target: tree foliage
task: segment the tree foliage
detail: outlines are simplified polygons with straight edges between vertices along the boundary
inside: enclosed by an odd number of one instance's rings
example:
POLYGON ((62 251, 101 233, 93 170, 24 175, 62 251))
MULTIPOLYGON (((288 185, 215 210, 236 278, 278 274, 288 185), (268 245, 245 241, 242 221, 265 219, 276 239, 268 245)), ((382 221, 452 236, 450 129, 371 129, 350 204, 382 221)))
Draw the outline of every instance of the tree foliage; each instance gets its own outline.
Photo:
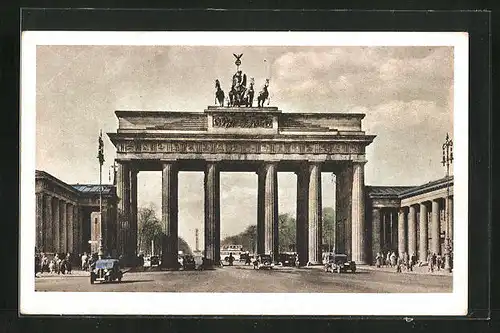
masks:
MULTIPOLYGON (((287 213, 278 215, 279 247, 280 252, 289 251, 296 251, 296 218, 287 213)), ((255 251, 257 238, 257 225, 252 225, 247 227, 244 231, 238 234, 224 238, 221 243, 222 245, 235 244, 243 245, 244 249, 251 252, 255 251)), ((333 246, 334 236, 335 210, 330 207, 326 207, 323 209, 322 242, 326 250, 330 250, 333 246)))
MULTIPOLYGON (((152 243, 154 243, 154 254, 159 255, 161 252, 161 242, 163 231, 162 225, 160 220, 156 215, 155 207, 152 204, 148 206, 139 208, 138 213, 138 252, 152 254, 152 243)), ((179 237, 178 244, 178 249, 186 254, 193 254, 187 242, 180 237, 179 237)))
POLYGON ((242 245, 244 250, 246 250, 250 252, 254 252, 256 248, 257 234, 257 225, 250 225, 242 232, 236 235, 226 237, 222 240, 221 245, 228 245, 233 244, 238 245, 242 245))

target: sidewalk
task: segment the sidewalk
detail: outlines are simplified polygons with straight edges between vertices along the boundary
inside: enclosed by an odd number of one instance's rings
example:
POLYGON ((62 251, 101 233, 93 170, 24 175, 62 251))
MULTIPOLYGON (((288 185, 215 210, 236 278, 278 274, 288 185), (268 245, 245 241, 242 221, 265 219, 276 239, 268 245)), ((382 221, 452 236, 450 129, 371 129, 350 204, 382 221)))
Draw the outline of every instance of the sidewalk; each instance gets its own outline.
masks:
POLYGON ((357 265, 357 269, 362 270, 368 270, 379 271, 390 272, 398 274, 405 274, 428 275, 432 275, 451 276, 454 274, 449 272, 443 269, 439 270, 435 269, 433 273, 428 271, 428 266, 423 266, 419 267, 417 266, 413 267, 413 271, 408 271, 403 269, 400 273, 396 272, 396 267, 388 267, 386 266, 378 268, 376 266, 364 265, 357 265))
MULTIPOLYGON (((403 269, 401 272, 396 272, 396 267, 383 267, 377 268, 376 266, 364 265, 356 265, 356 270, 366 270, 388 272, 398 274, 403 274, 426 275, 432 275, 449 276, 453 276, 453 273, 448 272, 443 269, 439 270, 434 270, 434 272, 428 272, 428 266, 420 266, 422 267, 415 266, 412 271, 407 271, 403 269)), ((321 265, 314 265, 310 266, 306 266, 300 268, 302 269, 318 269, 323 270, 325 266, 321 265)))

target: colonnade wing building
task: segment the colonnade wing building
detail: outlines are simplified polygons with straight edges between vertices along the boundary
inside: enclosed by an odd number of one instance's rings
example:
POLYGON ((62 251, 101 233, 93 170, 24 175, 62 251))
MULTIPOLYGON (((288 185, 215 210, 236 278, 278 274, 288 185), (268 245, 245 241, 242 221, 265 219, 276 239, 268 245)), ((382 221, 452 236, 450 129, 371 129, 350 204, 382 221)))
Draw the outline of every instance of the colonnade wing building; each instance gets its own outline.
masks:
POLYGON ((91 184, 78 184, 70 185, 44 171, 35 170, 36 217, 36 247, 38 251, 49 253, 71 253, 76 254, 86 252, 97 252, 99 239, 103 237, 104 245, 110 246, 116 230, 113 229, 116 212, 116 194, 114 185, 102 185, 102 194, 103 220, 109 223, 102 223, 102 231, 100 230, 99 215, 100 206, 99 202, 100 192, 99 185, 91 184))
MULTIPOLYGON (((336 211, 337 227, 336 250, 347 253, 358 264, 371 263, 376 252, 383 250, 417 251, 425 249, 424 240, 430 241, 432 249, 440 251, 435 230, 451 230, 435 223, 449 194, 442 195, 443 184, 450 184, 450 179, 421 187, 366 187, 364 183, 365 149, 376 137, 363 132, 362 123, 365 114, 347 113, 283 113, 275 107, 209 107, 203 112, 130 111, 115 111, 119 124, 116 133, 107 133, 117 150, 116 192, 110 192, 109 214, 103 217, 103 244, 109 252, 126 256, 136 255, 137 233, 137 174, 141 171, 161 171, 162 177, 163 265, 177 266, 178 230, 178 171, 204 171, 204 199, 205 258, 216 263, 220 258, 220 172, 242 171, 258 173, 257 252, 278 255, 278 190, 277 173, 281 171, 294 172, 297 176, 296 247, 300 263, 322 263, 322 193, 321 172, 335 173, 337 185, 329 184, 336 193, 336 211)), ((67 188, 68 196, 76 199, 70 202, 78 206, 78 188, 67 188)), ((79 220, 79 230, 90 220, 79 220)), ((78 242, 85 243, 85 239, 79 237, 78 242)), ((43 229, 46 224, 36 224, 43 229)))

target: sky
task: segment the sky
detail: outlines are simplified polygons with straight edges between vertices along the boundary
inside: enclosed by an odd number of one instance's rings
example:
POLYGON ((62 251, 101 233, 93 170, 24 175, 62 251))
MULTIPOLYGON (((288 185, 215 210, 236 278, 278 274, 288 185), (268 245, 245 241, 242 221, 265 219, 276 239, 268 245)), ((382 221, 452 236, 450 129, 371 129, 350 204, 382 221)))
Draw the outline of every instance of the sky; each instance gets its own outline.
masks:
MULTIPOLYGON (((36 168, 47 172, 69 184, 99 182, 99 166, 97 158, 97 139, 101 128, 103 133, 116 132, 118 124, 114 110, 139 110, 202 111, 214 102, 214 81, 218 78, 227 95, 235 68, 233 53, 243 53, 241 70, 254 79, 257 89, 270 77, 270 106, 276 106, 283 112, 353 112, 367 114, 362 124, 366 133, 376 135, 374 142, 366 149, 365 184, 370 185, 418 185, 444 176, 441 147, 447 133, 453 134, 453 47, 370 47, 202 46, 73 46, 38 45, 36 61, 36 168)), ((257 175, 250 173, 221 173, 221 237, 238 233, 247 226, 256 223, 257 175)), ((194 248, 194 229, 199 228, 203 241, 203 173, 181 172, 179 176, 179 234, 194 248)), ((153 205, 161 218, 161 173, 141 172, 138 177, 138 206, 153 205)), ((279 173, 279 213, 295 213, 295 174, 279 173)), ((105 147, 104 182, 109 183, 108 173, 116 155, 114 146, 104 134, 105 147)), ((323 206, 333 206, 332 176, 323 173, 323 206)))

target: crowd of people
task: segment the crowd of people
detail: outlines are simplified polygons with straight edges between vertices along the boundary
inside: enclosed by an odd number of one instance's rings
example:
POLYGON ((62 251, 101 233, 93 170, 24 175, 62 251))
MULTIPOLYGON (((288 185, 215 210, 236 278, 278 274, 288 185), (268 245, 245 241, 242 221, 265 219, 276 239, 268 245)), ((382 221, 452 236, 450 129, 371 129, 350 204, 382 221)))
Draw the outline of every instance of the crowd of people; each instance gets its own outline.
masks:
POLYGON ((45 272, 55 274, 71 274, 72 270, 72 258, 70 253, 64 254, 66 255, 57 253, 50 259, 44 252, 39 254, 35 254, 35 277, 38 277, 40 274, 45 272))
POLYGON ((445 263, 444 259, 441 255, 434 253, 429 252, 425 262, 418 259, 416 254, 412 252, 411 256, 405 252, 400 256, 393 251, 387 251, 386 253, 382 252, 377 252, 375 259, 375 264, 377 268, 384 267, 389 267, 394 268, 396 272, 409 271, 413 271, 415 266, 421 267, 422 266, 428 266, 428 272, 434 272, 435 270, 439 271, 444 269, 445 263))

